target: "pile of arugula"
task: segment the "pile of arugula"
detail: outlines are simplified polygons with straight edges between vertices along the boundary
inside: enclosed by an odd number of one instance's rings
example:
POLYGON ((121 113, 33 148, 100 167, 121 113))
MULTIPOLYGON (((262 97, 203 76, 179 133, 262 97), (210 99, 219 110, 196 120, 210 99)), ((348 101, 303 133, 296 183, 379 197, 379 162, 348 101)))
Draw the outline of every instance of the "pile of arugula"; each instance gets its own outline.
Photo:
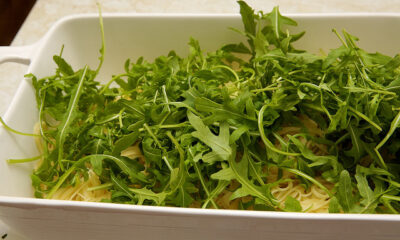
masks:
POLYGON ((150 63, 140 57, 134 64, 128 60, 125 64, 126 73, 115 76, 105 86, 94 80, 99 69, 93 70, 86 67, 75 72, 60 55, 53 58, 58 67, 54 76, 38 79, 31 75, 40 112, 41 138, 43 142, 43 163, 33 172, 32 179, 36 198, 50 198, 59 188, 80 184, 82 176, 88 178, 88 169, 92 169, 104 183, 95 189, 107 188, 112 194, 111 202, 121 203, 187 207, 196 202, 204 208, 220 208, 215 200, 233 181, 240 185, 231 196, 231 200, 251 195, 251 201, 239 202, 239 209, 302 211, 299 202, 290 197, 283 208, 272 195, 270 189, 286 179, 270 183, 266 181, 269 166, 295 174, 306 189, 315 184, 330 195, 330 212, 361 213, 397 213, 400 209, 400 165, 395 161, 399 153, 400 137, 397 128, 400 123, 400 56, 390 57, 378 53, 370 54, 356 46, 357 38, 343 31, 342 36, 334 31, 342 43, 341 47, 331 50, 327 56, 320 56, 296 49, 291 45, 305 33, 291 34, 285 29, 286 25, 296 26, 296 22, 280 14, 277 7, 269 13, 255 12, 244 1, 238 1, 245 31, 234 30, 248 38, 247 43, 229 44, 204 55, 197 40, 190 39, 188 57, 182 58, 172 51, 166 56, 160 56, 150 63), (300 120, 300 116, 309 116, 325 134, 323 138, 313 136, 300 120), (138 143, 146 162, 121 156, 121 151, 138 143), (326 146, 328 154, 318 157, 300 139, 310 140, 326 146), (297 134, 283 137, 276 133, 285 126, 299 126, 302 130, 297 134), (334 189, 328 189, 318 181, 317 177, 334 184, 334 189))

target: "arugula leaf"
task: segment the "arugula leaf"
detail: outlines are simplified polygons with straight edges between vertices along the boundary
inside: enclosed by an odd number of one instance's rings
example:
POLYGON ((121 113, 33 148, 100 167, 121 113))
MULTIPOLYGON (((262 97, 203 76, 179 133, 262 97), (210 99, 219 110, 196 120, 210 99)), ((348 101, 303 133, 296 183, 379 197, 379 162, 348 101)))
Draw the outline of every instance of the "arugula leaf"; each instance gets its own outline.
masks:
POLYGON ((227 107, 220 104, 214 102, 206 98, 196 98, 195 102, 195 106, 198 111, 204 112, 208 112, 213 113, 213 121, 220 121, 227 118, 240 119, 256 121, 256 119, 254 118, 250 118, 246 115, 242 114, 230 109, 227 107))
POLYGON ((340 213, 340 205, 338 199, 336 197, 332 197, 329 202, 329 213, 340 213))
POLYGON ((274 34, 277 40, 281 39, 282 32, 281 27, 282 27, 282 23, 289 25, 296 26, 297 24, 295 21, 289 18, 285 17, 282 16, 279 11, 279 7, 275 6, 273 9, 269 14, 267 14, 268 19, 271 21, 271 26, 274 34))
POLYGON ((302 208, 299 201, 294 198, 290 196, 288 196, 285 201, 285 206, 284 210, 286 211, 293 212, 301 212, 302 210, 302 208))
POLYGON ((139 198, 137 204, 139 205, 143 205, 145 200, 149 200, 154 201, 156 205, 162 205, 167 195, 165 192, 158 193, 154 193, 154 192, 146 188, 137 189, 129 188, 129 191, 135 194, 135 197, 139 198))
POLYGON ((137 141, 139 135, 139 131, 135 131, 131 133, 122 137, 116 141, 112 154, 112 155, 117 156, 125 149, 132 145, 137 141))
POLYGON ((232 168, 225 168, 217 172, 210 175, 210 176, 212 179, 221 180, 230 181, 234 179, 236 179, 235 173, 233 172, 232 168))
POLYGON ((357 187, 361 196, 363 197, 363 199, 360 204, 364 205, 363 213, 364 212, 374 212, 378 202, 375 200, 377 200, 377 196, 375 195, 373 191, 370 187, 368 183, 367 178, 358 172, 357 172, 355 176, 355 178, 357 181, 357 187))
POLYGON ((192 135, 200 140, 208 146, 223 160, 227 159, 232 155, 232 150, 229 144, 229 131, 227 123, 222 123, 220 127, 220 132, 218 136, 214 135, 207 126, 205 126, 201 119, 189 111, 187 114, 188 119, 191 124, 196 130, 195 132, 192 132, 192 135))
POLYGON ((363 131, 360 130, 354 127, 353 124, 349 124, 348 128, 348 132, 350 135, 352 143, 352 148, 348 151, 344 152, 348 155, 353 157, 354 158, 354 162, 357 162, 365 153, 364 144, 360 141, 362 141, 360 138, 363 131))
POLYGON ((60 56, 56 55, 54 55, 53 58, 54 62, 57 64, 58 68, 59 71, 63 74, 67 76, 69 76, 75 74, 75 70, 74 72, 72 68, 65 60, 65 59, 60 56))
POLYGON ((351 211, 354 206, 355 203, 353 193, 353 189, 350 176, 348 171, 343 169, 340 175, 338 190, 338 194, 337 197, 339 202, 342 207, 343 211, 347 213, 351 211))
POLYGON ((237 180, 242 186, 241 194, 243 195, 245 191, 246 193, 247 191, 247 195, 251 195, 260 199, 265 204, 272 207, 276 204, 276 200, 274 199, 269 195, 262 193, 264 192, 262 188, 251 183, 248 178, 248 163, 247 154, 243 156, 242 160, 238 163, 237 164, 235 160, 236 154, 236 147, 233 147, 233 152, 231 156, 228 161, 229 165, 237 180))
POLYGON ((135 199, 135 197, 131 192, 127 185, 122 181, 116 177, 112 171, 111 172, 111 180, 114 186, 126 196, 133 200, 135 199))
POLYGON ((256 29, 256 24, 254 18, 254 11, 246 2, 242 1, 238 1, 238 3, 240 7, 240 13, 242 17, 242 20, 244 25, 245 31, 251 33, 249 34, 255 35, 256 29))
MULTIPOLYGON (((112 161, 116 164, 117 164, 119 168, 131 178, 131 180, 135 180, 143 182, 147 182, 146 178, 145 177, 142 173, 140 173, 138 168, 136 167, 135 166, 133 160, 127 158, 121 157, 116 157, 109 155, 103 155, 104 157, 104 159, 108 159, 112 161)), ((97 155, 90 155, 92 157, 97 155)))
POLYGON ((325 165, 323 166, 328 166, 332 167, 334 176, 339 174, 339 170, 342 168, 338 162, 336 157, 334 156, 318 156, 316 155, 296 138, 292 136, 288 135, 289 139, 293 142, 300 151, 302 155, 304 158, 312 161, 312 163, 308 164, 308 167, 312 168, 312 167, 325 165))
POLYGON ((95 156, 90 158, 90 162, 92 166, 93 170, 96 174, 100 176, 101 174, 102 176, 103 166, 103 161, 104 157, 102 156, 95 155, 95 156))

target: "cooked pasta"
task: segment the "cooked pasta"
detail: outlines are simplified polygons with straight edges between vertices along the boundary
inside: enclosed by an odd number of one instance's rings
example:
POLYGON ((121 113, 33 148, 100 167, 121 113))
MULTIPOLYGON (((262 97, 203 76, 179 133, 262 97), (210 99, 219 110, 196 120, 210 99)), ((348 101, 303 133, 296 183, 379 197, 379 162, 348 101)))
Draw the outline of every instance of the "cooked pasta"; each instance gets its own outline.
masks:
POLYGON ((88 171, 89 178, 84 182, 82 176, 81 183, 74 186, 70 186, 58 189, 52 197, 52 199, 67 200, 81 201, 94 202, 98 202, 104 199, 110 199, 111 194, 107 189, 90 190, 90 188, 98 187, 101 183, 98 176, 91 170, 88 171))
MULTIPOLYGON (((330 198, 328 194, 313 183, 307 190, 300 182, 295 175, 286 171, 282 171, 282 175, 280 179, 284 181, 283 182, 271 188, 271 193, 278 202, 278 205, 283 209, 285 206, 285 202, 288 196, 290 196, 299 201, 303 211, 313 213, 321 213, 328 212, 330 198)), ((58 189, 52 197, 52 199, 72 200, 81 201, 97 202, 106 199, 110 199, 111 193, 105 188, 95 189, 102 184, 98 176, 90 169, 88 173, 89 177, 85 180, 82 176, 80 182, 74 186, 70 186, 58 189)), ((218 207, 224 209, 238 209, 239 203, 242 202, 244 203, 250 201, 253 197, 247 196, 231 200, 232 193, 241 185, 237 182, 233 180, 224 191, 215 198, 218 207)), ((132 145, 121 152, 121 156, 127 157, 131 159, 138 159, 140 163, 146 166, 144 156, 141 152, 139 142, 132 145)), ((322 137, 324 133, 318 128, 316 123, 308 117, 300 116, 299 119, 307 131, 310 136, 318 137, 322 137)), ((322 144, 318 144, 312 141, 307 141, 303 138, 300 140, 311 150, 317 155, 322 155, 326 154, 326 146, 322 144)), ((278 133, 282 137, 287 139, 287 135, 294 135, 302 132, 302 127, 296 126, 283 127, 278 133)), ((272 183, 278 181, 278 168, 274 166, 268 168, 267 178, 265 183, 272 183)), ((316 178, 329 189, 332 189, 333 185, 325 181, 320 178, 316 178)), ((194 201, 189 207, 200 208, 202 203, 194 201)), ((38 149, 42 149, 42 141, 37 137, 36 142, 38 149)), ((34 130, 35 134, 40 132, 39 124, 36 124, 34 130)), ((248 210, 252 210, 251 206, 248 210)))
MULTIPOLYGON (((324 213, 328 212, 330 198, 329 195, 314 184, 308 189, 301 185, 298 179, 296 179, 294 175, 285 171, 283 171, 282 179, 286 179, 290 181, 278 185, 272 188, 271 191, 272 194, 277 200, 282 207, 284 207, 284 203, 289 195, 299 201, 303 211, 317 213, 324 213)), ((271 168, 269 178, 270 179, 277 179, 278 175, 278 168, 271 168)), ((333 187, 332 185, 320 179, 316 179, 322 183, 329 189, 333 187)))

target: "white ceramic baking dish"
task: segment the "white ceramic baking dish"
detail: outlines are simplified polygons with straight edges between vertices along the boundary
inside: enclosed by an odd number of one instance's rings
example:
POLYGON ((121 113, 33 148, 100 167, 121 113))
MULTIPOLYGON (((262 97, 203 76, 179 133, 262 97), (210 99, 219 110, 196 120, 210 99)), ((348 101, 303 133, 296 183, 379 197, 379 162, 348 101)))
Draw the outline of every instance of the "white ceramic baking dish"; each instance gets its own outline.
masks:
MULTIPOLYGON (((378 215, 318 214, 244 211, 191 209, 164 207, 136 206, 116 204, 46 200, 33 198, 30 177, 33 164, 8 165, 5 160, 9 158, 20 158, 36 156, 37 152, 33 140, 29 137, 15 135, 0 128, 0 218, 12 229, 28 239, 200 239, 295 239, 299 240, 326 239, 400 239, 400 215, 378 215)), ((104 22, 106 37, 106 49, 105 62, 98 79, 107 80, 113 74, 122 73, 124 60, 143 56, 150 59, 174 49, 180 54, 184 54, 188 51, 187 42, 191 36, 199 40, 204 50, 214 50, 223 43, 244 40, 227 27, 242 28, 240 15, 104 15, 104 22)), ((61 46, 65 45, 63 56, 77 69, 87 64, 93 68, 97 67, 100 44, 100 35, 97 15, 81 15, 65 18, 56 23, 46 35, 35 45, 19 48, 0 48, 0 62, 10 60, 30 63, 28 71, 40 77, 52 74, 56 68, 52 61, 52 56, 59 53, 61 46)), ((378 51, 392 55, 400 52, 400 14, 370 15, 366 14, 326 15, 307 14, 309 15, 290 15, 300 24, 297 31, 306 30, 307 34, 296 46, 315 52, 339 46, 340 42, 331 31, 331 28, 344 29, 361 38, 360 46, 370 51, 378 51)), ((23 80, 4 118, 13 128, 26 132, 31 132, 37 119, 36 103, 32 86, 28 80, 23 80)))

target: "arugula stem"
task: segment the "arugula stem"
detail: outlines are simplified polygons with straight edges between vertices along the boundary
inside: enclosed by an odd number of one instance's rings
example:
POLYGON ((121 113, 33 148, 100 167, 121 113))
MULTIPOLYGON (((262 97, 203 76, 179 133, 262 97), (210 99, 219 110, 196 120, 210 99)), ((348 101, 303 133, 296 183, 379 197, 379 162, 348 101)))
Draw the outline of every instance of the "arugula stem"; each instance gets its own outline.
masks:
POLYGON ((61 186, 73 171, 75 171, 78 166, 86 161, 90 159, 91 156, 88 156, 84 157, 75 162, 70 168, 65 171, 63 175, 59 178, 56 184, 54 185, 46 196, 46 199, 51 199, 54 194, 61 186))
POLYGON ((105 154, 92 154, 79 159, 79 160, 74 162, 62 175, 57 181, 56 185, 53 186, 50 191, 46 197, 48 199, 50 199, 54 194, 61 186, 71 174, 74 171, 78 168, 78 166, 84 163, 92 158, 100 157, 102 159, 107 159, 111 160, 115 163, 125 172, 129 173, 129 175, 132 179, 136 179, 146 183, 146 179, 144 179, 139 175, 134 175, 130 172, 129 171, 129 167, 125 162, 118 158, 114 156, 105 154))
POLYGON ((264 161, 260 158, 261 157, 251 151, 248 151, 251 156, 256 159, 260 162, 262 162, 264 161))
POLYGON ((173 169, 169 161, 166 156, 162 156, 162 158, 166 164, 168 168, 170 171, 171 173, 173 169))
POLYGON ((396 196, 384 194, 381 198, 389 200, 391 200, 395 201, 400 202, 400 197, 398 196, 396 196))
POLYGON ((62 44, 59 55, 61 57, 63 53, 64 49, 65 45, 64 47, 64 44, 62 44))
MULTIPOLYGON (((43 96, 40 100, 39 117, 39 127, 41 135, 44 140, 46 144, 46 146, 45 148, 47 152, 47 143, 51 142, 54 146, 55 144, 55 142, 50 140, 46 135, 43 129, 42 123, 43 121, 43 110, 46 97, 46 92, 44 92, 43 96)), ((39 92, 42 93, 42 91, 39 92)), ((40 93, 39 95, 41 95, 40 93)))
POLYGON ((390 197, 388 200, 384 194, 381 198, 381 200, 385 207, 386 207, 394 214, 398 214, 398 210, 397 212, 393 207, 390 202, 390 197))
POLYGON ((258 126, 262 141, 263 141, 266 147, 275 152, 283 155, 292 156, 299 156, 302 154, 298 153, 288 152, 282 151, 276 148, 266 136, 264 131, 263 122, 263 116, 264 112, 268 106, 269 105, 264 105, 261 109, 258 114, 258 126))
POLYGON ((288 150, 288 146, 289 144, 278 134, 274 132, 272 133, 274 137, 278 140, 281 145, 281 146, 286 148, 286 150, 288 150))
POLYGON ((120 74, 115 76, 103 86, 99 93, 99 95, 104 94, 104 93, 109 87, 113 82, 121 77, 126 76, 130 76, 130 74, 124 73, 122 74, 120 74))
POLYGON ((240 79, 236 72, 231 68, 227 66, 223 65, 215 65, 217 66, 213 66, 212 69, 221 68, 225 69, 232 73, 236 80, 235 82, 240 82, 240 79))
MULTIPOLYGON (((260 136, 260 133, 255 131, 248 131, 248 134, 252 136, 260 136)), ((231 125, 230 124, 229 129, 233 130, 237 130, 239 128, 231 125)), ((217 122, 215 122, 213 123, 211 124, 218 127, 221 125, 217 122)))
POLYGON ((333 194, 323 185, 315 179, 308 175, 304 173, 299 170, 290 168, 283 168, 286 170, 294 174, 302 177, 308 180, 316 185, 324 191, 332 198, 333 196, 333 194))
POLYGON ((10 127, 6 124, 2 118, 3 117, 0 117, 0 121, 1 123, 4 127, 6 129, 9 131, 19 135, 34 137, 40 137, 40 135, 36 134, 24 133, 16 130, 10 127))
POLYGON ((7 163, 11 164, 22 163, 35 161, 41 158, 44 155, 38 155, 40 156, 36 156, 31 158, 15 159, 9 159, 8 158, 7 163))
POLYGON ((172 105, 178 107, 184 107, 191 111, 197 115, 201 116, 201 114, 192 107, 188 105, 183 102, 169 102, 167 103, 163 103, 166 105, 172 105))
POLYGON ((183 122, 183 123, 176 124, 162 125, 153 126, 161 129, 177 128, 180 128, 189 126, 191 125, 187 122, 183 122))
MULTIPOLYGON (((266 196, 260 191, 247 179, 240 174, 238 169, 236 167, 236 162, 235 164, 236 158, 235 160, 236 154, 233 153, 229 158, 228 160, 229 166, 230 166, 238 181, 240 183, 246 188, 251 190, 256 196, 262 200, 267 204, 272 207, 276 207, 273 201, 273 199, 270 199, 266 196)), ((236 150, 235 148, 233 152, 237 151, 236 150)))
POLYGON ((261 89, 257 89, 251 90, 251 92, 256 94, 267 91, 273 91, 279 89, 278 85, 277 87, 272 87, 278 84, 274 83, 272 84, 267 87, 261 89))
MULTIPOLYGON (((348 44, 348 45, 354 52, 358 58, 359 61, 363 68, 366 66, 365 61, 365 59, 361 56, 357 50, 358 50, 358 48, 353 39, 344 29, 342 31, 345 38, 348 44)), ((357 65, 356 63, 356 67, 358 67, 357 65)), ((365 77, 361 75, 363 74, 360 75, 363 77, 365 77)))
POLYGON ((348 131, 347 133, 341 136, 334 144, 337 145, 346 139, 350 136, 350 134, 348 131))
POLYGON ((382 141, 375 147, 375 148, 377 152, 387 141, 392 135, 396 129, 397 129, 400 124, 400 111, 399 111, 396 116, 391 123, 391 126, 388 132, 382 141))
MULTIPOLYGON (((162 125, 169 116, 171 112, 171 110, 168 103, 169 103, 168 97, 166 91, 165 85, 162 86, 163 97, 164 95, 164 100, 166 104, 167 108, 167 113, 160 122, 159 125, 162 125)), ((156 134, 158 132, 157 128, 156 130, 156 134)))
POLYGON ((86 65, 83 71, 83 72, 76 89, 74 93, 71 97, 65 117, 58 133, 57 134, 56 140, 58 151, 58 163, 62 171, 63 169, 64 171, 63 163, 62 165, 63 151, 63 146, 65 139, 67 130, 73 119, 72 115, 74 114, 76 109, 78 105, 79 99, 82 93, 83 89, 83 84, 85 80, 88 67, 86 65))
POLYGON ((358 116, 363 119, 369 123, 379 131, 382 131, 382 128, 378 125, 365 115, 362 113, 353 108, 354 107, 348 106, 349 110, 350 110, 358 116))
POLYGON ((390 201, 393 201, 400 202, 400 197, 398 196, 396 196, 385 194, 381 196, 381 200, 384 204, 387 207, 393 212, 391 213, 398 214, 398 211, 395 210, 391 204, 390 201))
POLYGON ((376 154, 377 155, 379 160, 379 164, 386 170, 387 170, 387 166, 385 162, 377 148, 374 148, 374 150, 376 154))
POLYGON ((156 90, 153 100, 153 104, 156 104, 157 96, 158 98, 158 90, 156 90))
POLYGON ((171 172, 173 169, 170 163, 169 162, 169 161, 165 155, 165 150, 162 146, 158 139, 154 134, 147 124, 146 123, 144 124, 143 125, 146 130, 150 135, 156 143, 160 149, 164 152, 164 156, 163 154, 162 158, 171 172))
POLYGON ((376 178, 386 182, 398 188, 400 188, 400 183, 393 181, 389 179, 384 178, 380 176, 376 176, 376 178))
POLYGON ((183 150, 178 142, 171 133, 170 131, 167 131, 166 134, 170 139, 175 146, 179 153, 181 163, 182 161, 183 163, 184 159, 185 154, 183 150))
POLYGON ((201 208, 204 209, 208 207, 209 202, 213 201, 214 198, 219 194, 229 185, 229 181, 219 180, 216 188, 213 189, 213 191, 211 191, 210 196, 206 199, 201 208))
MULTIPOLYGON (((372 205, 376 203, 379 200, 385 201, 385 199, 382 199, 382 196, 384 196, 387 194, 385 193, 389 191, 387 189, 385 192, 381 193, 377 196, 375 197, 373 201, 369 202, 370 203, 366 205, 360 212, 361 213, 366 213, 372 205)), ((386 200, 387 202, 387 199, 386 200)))
POLYGON ((325 110, 321 107, 313 104, 307 103, 301 103, 302 106, 315 110, 322 113, 325 113, 325 110))
POLYGON ((264 182, 257 172, 255 167, 254 164, 253 160, 250 156, 249 158, 249 165, 251 170, 254 174, 256 177, 257 182, 262 186, 265 184, 264 182))
POLYGON ((150 135, 156 143, 160 149, 164 149, 158 139, 154 134, 147 124, 146 123, 144 124, 143 125, 146 130, 150 135))
POLYGON ((334 27, 332 30, 332 32, 336 33, 335 34, 339 39, 343 46, 345 46, 347 49, 348 47, 346 43, 339 33, 337 31, 334 27))
POLYGON ((166 134, 170 139, 175 146, 179 153, 179 163, 178 176, 178 180, 173 189, 172 187, 169 193, 169 194, 173 194, 176 190, 181 188, 183 186, 186 174, 185 164, 184 159, 185 161, 185 154, 183 150, 178 142, 171 133, 170 131, 167 131, 166 134))
POLYGON ((120 128, 123 128, 122 116, 123 112, 124 114, 125 108, 122 108, 119 113, 118 116, 120 128))
POLYGON ((94 187, 87 188, 87 191, 93 191, 106 189, 113 186, 115 184, 111 183, 104 183, 106 184, 102 184, 94 187))
MULTIPOLYGON (((190 126, 190 124, 186 122, 182 122, 184 123, 174 124, 160 125, 152 126, 148 126, 148 128, 153 129, 151 128, 168 129, 181 128, 185 127, 190 126)), ((139 132, 148 131, 145 128, 139 128, 138 130, 139 132)))
MULTIPOLYGON (((210 193, 206 185, 205 186, 205 181, 197 164, 193 159, 194 157, 192 152, 191 149, 188 149, 189 154, 190 152, 191 158, 192 159, 190 159, 192 163, 196 173, 205 192, 208 198, 210 197, 210 193)), ((218 207, 216 203, 215 203, 213 199, 210 200, 212 204, 215 209, 218 209, 218 207)))
POLYGON ((99 21, 101 36, 101 42, 100 55, 99 59, 100 61, 95 73, 95 75, 93 78, 98 75, 98 71, 99 72, 104 61, 105 49, 105 42, 104 27, 102 15, 101 8, 100 4, 97 2, 98 9, 99 15, 99 21))
MULTIPOLYGON (((114 171, 110 171, 111 180, 113 185, 114 186, 118 189, 125 193, 128 197, 132 199, 132 200, 136 198, 135 197, 132 193, 130 189, 117 178, 116 178, 114 173, 112 172, 114 171)), ((138 205, 141 205, 141 203, 138 203, 138 205)))
POLYGON ((391 95, 396 96, 396 93, 394 92, 383 90, 367 88, 353 87, 344 87, 342 88, 350 90, 350 92, 369 92, 382 94, 387 95, 391 95))

